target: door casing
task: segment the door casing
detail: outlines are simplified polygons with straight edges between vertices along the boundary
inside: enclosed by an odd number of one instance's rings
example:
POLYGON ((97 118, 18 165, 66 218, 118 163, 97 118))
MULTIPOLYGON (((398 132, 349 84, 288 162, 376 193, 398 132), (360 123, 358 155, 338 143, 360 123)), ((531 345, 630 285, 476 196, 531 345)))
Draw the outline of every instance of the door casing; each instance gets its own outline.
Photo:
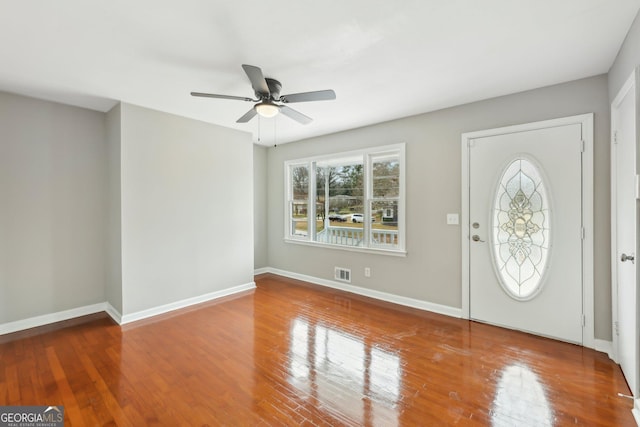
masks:
MULTIPOLYGON (((631 90, 635 91, 636 131, 635 139, 636 149, 635 165, 637 174, 637 165, 640 164, 638 144, 638 135, 640 127, 639 107, 640 99, 640 89, 638 85, 640 78, 640 68, 636 68, 624 84, 611 104, 611 190, 612 194, 611 207, 611 260, 612 266, 611 270, 612 278, 612 337, 613 345, 612 358, 616 363, 620 363, 620 341, 617 332, 619 321, 618 267, 620 262, 619 255, 617 228, 617 183, 616 134, 618 117, 616 112, 624 98, 631 90)), ((635 416, 640 419, 640 361, 640 339, 636 342, 635 357, 636 368, 635 377, 636 390, 630 390, 635 397, 635 416)), ((640 317, 638 313, 640 306, 640 291, 639 286, 640 274, 636 273, 636 298, 635 307, 636 331, 640 331, 640 317)), ((635 253, 637 258, 640 253, 640 232, 637 221, 639 212, 637 202, 639 194, 636 194, 636 244, 635 253)), ((636 193, 639 190, 636 182, 636 193)))
POLYGON ((470 209, 469 162, 469 144, 472 139, 574 124, 581 124, 584 147, 582 158, 582 220, 585 231, 583 242, 582 261, 583 293, 583 311, 584 315, 583 346, 595 349, 594 328, 594 276, 593 272, 594 230, 594 220, 593 145, 593 113, 542 121, 479 131, 463 133, 461 138, 462 166, 462 197, 461 226, 462 262, 462 318, 470 319, 470 238, 471 232, 469 213, 470 209))

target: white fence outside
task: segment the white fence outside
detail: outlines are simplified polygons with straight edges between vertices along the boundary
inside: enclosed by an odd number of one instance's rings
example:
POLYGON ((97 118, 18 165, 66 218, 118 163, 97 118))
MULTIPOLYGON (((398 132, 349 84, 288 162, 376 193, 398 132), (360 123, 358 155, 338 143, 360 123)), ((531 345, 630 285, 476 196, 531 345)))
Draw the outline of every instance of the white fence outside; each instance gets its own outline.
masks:
MULTIPOLYGON (((319 242, 342 245, 349 246, 362 246, 364 239, 364 231, 362 228, 329 226, 317 234, 317 241, 319 242)), ((398 242, 398 230, 373 229, 371 232, 372 244, 376 246, 397 246, 398 242)))

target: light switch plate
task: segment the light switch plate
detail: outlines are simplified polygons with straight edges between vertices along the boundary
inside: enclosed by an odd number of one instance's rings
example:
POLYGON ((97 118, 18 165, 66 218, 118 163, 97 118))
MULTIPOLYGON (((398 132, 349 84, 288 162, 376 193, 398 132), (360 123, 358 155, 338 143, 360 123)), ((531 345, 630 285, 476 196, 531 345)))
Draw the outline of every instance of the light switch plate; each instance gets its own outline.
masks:
POLYGON ((447 214, 447 225, 459 225, 459 214, 455 213, 451 213, 447 214))

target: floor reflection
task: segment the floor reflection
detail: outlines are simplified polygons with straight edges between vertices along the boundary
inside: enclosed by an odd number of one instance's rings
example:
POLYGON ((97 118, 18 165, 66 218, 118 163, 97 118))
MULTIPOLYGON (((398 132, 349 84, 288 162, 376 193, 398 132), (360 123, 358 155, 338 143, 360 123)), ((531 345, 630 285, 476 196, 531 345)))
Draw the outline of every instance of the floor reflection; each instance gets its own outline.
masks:
POLYGON ((492 416, 492 426, 496 427, 509 426, 553 426, 553 413, 543 385, 536 374, 528 367, 515 364, 505 368, 498 383, 493 405, 492 416))
POLYGON ((319 404, 333 407, 352 420, 360 424, 387 425, 398 425, 397 405, 401 386, 401 366, 399 356, 376 347, 371 343, 343 331, 320 324, 311 324, 305 319, 294 319, 291 330, 289 382, 302 392, 317 400, 319 404))

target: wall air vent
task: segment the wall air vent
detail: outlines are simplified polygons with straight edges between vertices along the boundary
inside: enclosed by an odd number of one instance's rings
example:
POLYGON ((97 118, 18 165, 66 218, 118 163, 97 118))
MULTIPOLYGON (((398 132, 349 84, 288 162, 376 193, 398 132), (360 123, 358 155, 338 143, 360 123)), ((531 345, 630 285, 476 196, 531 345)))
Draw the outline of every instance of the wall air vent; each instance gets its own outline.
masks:
POLYGON ((340 267, 335 267, 335 276, 334 274, 335 279, 342 282, 351 283, 351 270, 349 269, 344 268, 340 267))

